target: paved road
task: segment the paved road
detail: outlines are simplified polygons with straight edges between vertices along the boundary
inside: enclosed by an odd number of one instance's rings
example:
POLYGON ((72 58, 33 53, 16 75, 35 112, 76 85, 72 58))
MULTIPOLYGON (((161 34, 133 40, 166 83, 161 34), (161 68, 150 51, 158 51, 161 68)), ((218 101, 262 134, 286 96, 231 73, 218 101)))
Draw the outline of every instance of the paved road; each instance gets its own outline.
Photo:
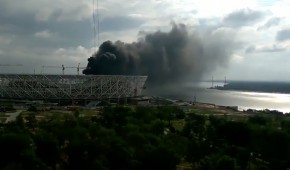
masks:
POLYGON ((16 117, 24 110, 19 110, 13 113, 5 113, 8 115, 10 116, 6 119, 5 123, 11 122, 16 120, 16 117))

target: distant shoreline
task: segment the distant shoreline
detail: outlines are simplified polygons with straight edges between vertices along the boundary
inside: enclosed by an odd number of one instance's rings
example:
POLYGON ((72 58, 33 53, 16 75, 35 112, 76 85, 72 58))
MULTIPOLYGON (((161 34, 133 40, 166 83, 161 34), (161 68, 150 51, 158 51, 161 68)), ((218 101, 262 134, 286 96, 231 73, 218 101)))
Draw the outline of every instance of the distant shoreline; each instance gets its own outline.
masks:
POLYGON ((208 89, 227 90, 237 91, 244 92, 250 92, 273 93, 290 94, 290 82, 257 82, 239 81, 233 81, 235 82, 230 82, 222 86, 217 86, 211 87, 208 89))
MULTIPOLYGON (((213 103, 203 102, 199 101, 183 100, 179 100, 172 98, 161 97, 156 96, 155 101, 159 100, 160 101, 156 103, 162 104, 160 103, 168 103, 164 105, 186 106, 193 106, 195 105, 200 107, 209 108, 213 108, 218 109, 216 108, 225 109, 229 109, 238 113, 246 113, 244 112, 251 113, 260 113, 279 114, 286 114, 290 113, 290 112, 285 111, 285 112, 278 109, 268 108, 263 108, 259 109, 250 107, 245 107, 238 105, 221 105, 213 103)), ((151 97, 153 97, 152 95, 151 97)))

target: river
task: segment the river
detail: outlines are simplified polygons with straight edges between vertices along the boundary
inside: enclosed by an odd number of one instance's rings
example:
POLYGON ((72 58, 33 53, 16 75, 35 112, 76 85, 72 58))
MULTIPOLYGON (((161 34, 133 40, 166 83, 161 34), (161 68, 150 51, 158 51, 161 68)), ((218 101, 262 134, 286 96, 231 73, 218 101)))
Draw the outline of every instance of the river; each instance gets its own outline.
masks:
MULTIPOLYGON (((187 100, 193 101, 195 96, 197 102, 210 103, 218 105, 227 106, 238 106, 239 110, 254 109, 261 110, 266 109, 273 110, 277 110, 281 112, 288 113, 290 112, 290 94, 270 93, 254 92, 232 91, 224 90, 210 89, 208 88, 212 86, 210 82, 205 82, 197 84, 188 84, 184 87, 168 91, 168 93, 161 94, 161 96, 172 98, 187 100), (167 94, 170 93, 170 95, 167 94)), ((218 86, 219 84, 214 83, 218 86)))

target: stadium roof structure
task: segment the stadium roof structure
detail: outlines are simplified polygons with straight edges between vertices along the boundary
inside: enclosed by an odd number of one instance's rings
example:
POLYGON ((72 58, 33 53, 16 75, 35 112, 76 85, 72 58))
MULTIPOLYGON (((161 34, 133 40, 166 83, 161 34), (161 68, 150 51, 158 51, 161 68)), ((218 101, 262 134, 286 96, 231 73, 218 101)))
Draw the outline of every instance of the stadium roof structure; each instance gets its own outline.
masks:
POLYGON ((113 98, 119 98, 132 97, 139 96, 143 90, 144 84, 147 80, 147 76, 134 76, 112 75, 47 75, 41 74, 37 75, 33 74, 0 74, 0 97, 1 99, 40 100, 93 100, 113 98))

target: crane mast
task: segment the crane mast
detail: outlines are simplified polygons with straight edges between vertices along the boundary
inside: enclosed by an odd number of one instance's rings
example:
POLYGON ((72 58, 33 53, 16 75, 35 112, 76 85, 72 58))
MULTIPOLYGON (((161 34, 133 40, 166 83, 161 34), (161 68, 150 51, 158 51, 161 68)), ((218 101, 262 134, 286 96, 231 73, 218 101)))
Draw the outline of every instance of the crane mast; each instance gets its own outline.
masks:
POLYGON ((62 72, 63 76, 64 75, 66 67, 67 68, 77 68, 77 75, 79 75, 79 71, 80 69, 84 69, 87 67, 80 67, 80 63, 78 63, 78 66, 69 66, 67 67, 62 64, 61 66, 42 66, 42 71, 43 73, 43 69, 46 68, 61 68, 62 72))

